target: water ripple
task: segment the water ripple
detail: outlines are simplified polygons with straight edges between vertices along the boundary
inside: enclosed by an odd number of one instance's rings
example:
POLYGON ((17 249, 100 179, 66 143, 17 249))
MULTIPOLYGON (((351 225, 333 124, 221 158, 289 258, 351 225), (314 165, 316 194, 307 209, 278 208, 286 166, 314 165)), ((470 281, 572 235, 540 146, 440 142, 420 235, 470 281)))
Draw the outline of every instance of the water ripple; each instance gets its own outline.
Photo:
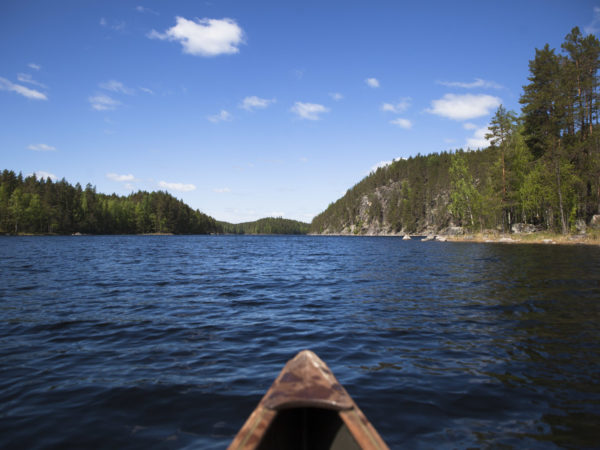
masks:
POLYGON ((43 447, 224 448, 288 359, 303 348, 312 348, 326 361, 391 447, 595 447, 599 441, 600 407, 600 327, 600 250, 574 246, 512 246, 428 243, 388 238, 202 236, 118 236, 110 237, 0 237, 0 253, 0 445, 4 448, 43 447))

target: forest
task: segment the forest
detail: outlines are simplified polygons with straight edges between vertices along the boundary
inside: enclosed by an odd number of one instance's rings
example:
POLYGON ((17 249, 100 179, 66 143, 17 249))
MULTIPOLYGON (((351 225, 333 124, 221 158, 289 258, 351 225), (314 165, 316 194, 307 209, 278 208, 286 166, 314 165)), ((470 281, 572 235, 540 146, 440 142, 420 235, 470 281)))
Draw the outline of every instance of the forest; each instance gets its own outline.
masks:
POLYGON ((507 111, 501 104, 492 119, 486 137, 491 145, 481 151, 459 150, 399 160, 370 174, 313 220, 310 231, 317 233, 352 232, 358 234, 373 229, 380 232, 416 232, 442 229, 449 226, 460 226, 470 230, 494 229, 507 232, 517 225, 566 234, 580 230, 600 211, 600 147, 598 73, 600 62, 600 43, 594 35, 584 36, 576 26, 566 37, 559 53, 548 45, 536 50, 534 58, 529 62, 529 76, 520 98, 521 112, 507 111))
POLYGON ((192 208, 169 194, 161 191, 149 193, 142 190, 125 197, 98 193, 89 183, 84 190, 79 183, 73 186, 65 180, 54 182, 48 178, 37 179, 35 175, 26 176, 4 169, 0 175, 0 232, 15 234, 23 233, 42 234, 136 234, 154 233, 199 234, 214 233, 219 231, 216 220, 192 208))
POLYGON ((310 224, 289 219, 285 219, 280 217, 267 217, 256 221, 233 224, 225 222, 217 222, 222 232, 228 234, 281 234, 292 235, 307 234, 310 228, 310 224))
POLYGON ((236 224, 221 222, 189 206, 164 191, 152 192, 139 191, 128 196, 107 195, 99 193, 89 183, 84 190, 78 183, 74 187, 65 180, 54 182, 50 179, 39 179, 34 175, 26 176, 4 169, 0 174, 0 234, 155 234, 206 234, 210 233, 243 234, 307 234, 310 224, 282 218, 266 218, 251 222, 236 224))

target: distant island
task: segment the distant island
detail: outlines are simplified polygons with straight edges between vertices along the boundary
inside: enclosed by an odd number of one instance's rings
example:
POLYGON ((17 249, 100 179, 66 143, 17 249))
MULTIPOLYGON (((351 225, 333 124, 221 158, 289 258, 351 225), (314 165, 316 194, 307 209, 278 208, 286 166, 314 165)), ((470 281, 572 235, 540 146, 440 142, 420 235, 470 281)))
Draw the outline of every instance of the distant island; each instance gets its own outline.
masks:
POLYGON ((139 191, 126 196, 108 195, 96 192, 96 188, 89 184, 84 189, 80 184, 72 185, 65 180, 54 182, 50 179, 39 179, 34 175, 25 177, 10 170, 3 170, 0 176, 0 234, 56 234, 60 235, 83 234, 307 234, 310 224, 282 218, 266 218, 253 222, 235 224, 219 221, 187 205, 164 191, 153 192, 139 191))

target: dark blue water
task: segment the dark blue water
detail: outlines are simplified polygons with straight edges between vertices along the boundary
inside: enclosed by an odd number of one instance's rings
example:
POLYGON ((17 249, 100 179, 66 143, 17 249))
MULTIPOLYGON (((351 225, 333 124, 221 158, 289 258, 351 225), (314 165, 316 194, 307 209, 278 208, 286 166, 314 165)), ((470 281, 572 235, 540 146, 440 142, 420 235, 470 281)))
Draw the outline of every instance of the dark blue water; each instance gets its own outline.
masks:
POLYGON ((592 447, 600 445, 600 248, 571 246, 428 243, 390 238, 198 236, 109 237, 0 237, 0 448, 102 447, 107 448, 225 448, 287 360, 306 347, 315 351, 329 366, 392 448, 450 448, 511 446, 525 448, 592 447))

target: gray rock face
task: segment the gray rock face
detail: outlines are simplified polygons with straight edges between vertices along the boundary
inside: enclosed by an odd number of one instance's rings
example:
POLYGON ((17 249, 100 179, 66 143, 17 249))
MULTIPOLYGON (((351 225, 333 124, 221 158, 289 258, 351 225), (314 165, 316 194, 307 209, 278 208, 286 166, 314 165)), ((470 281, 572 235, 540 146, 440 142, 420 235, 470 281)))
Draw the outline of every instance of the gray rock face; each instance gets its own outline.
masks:
POLYGON ((581 219, 578 219, 575 223, 575 227, 579 235, 580 234, 586 234, 587 227, 585 221, 581 219))
POLYGON ((516 223, 512 225, 511 229, 513 233, 518 233, 516 234, 525 233, 532 233, 536 231, 536 227, 534 225, 523 223, 516 223))
POLYGON ((594 215, 590 221, 589 226, 591 227, 589 228, 600 229, 600 215, 594 215))
POLYGON ((450 236, 463 235, 464 231, 463 227, 455 226, 450 226, 445 229, 442 234, 450 236))

